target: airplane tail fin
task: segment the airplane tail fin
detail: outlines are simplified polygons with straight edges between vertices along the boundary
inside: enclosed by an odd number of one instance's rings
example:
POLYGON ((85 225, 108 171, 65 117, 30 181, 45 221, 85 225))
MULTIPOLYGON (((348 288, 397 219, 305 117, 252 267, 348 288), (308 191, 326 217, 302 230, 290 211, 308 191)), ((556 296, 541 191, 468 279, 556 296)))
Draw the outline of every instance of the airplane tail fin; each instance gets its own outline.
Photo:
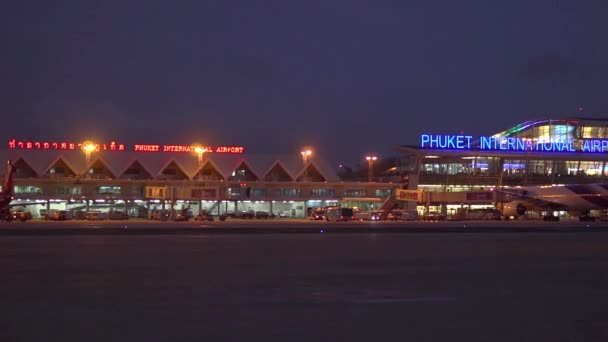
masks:
POLYGON ((14 166, 11 160, 8 160, 7 165, 7 169, 4 180, 3 184, 3 188, 4 196, 13 196, 13 180, 14 166))

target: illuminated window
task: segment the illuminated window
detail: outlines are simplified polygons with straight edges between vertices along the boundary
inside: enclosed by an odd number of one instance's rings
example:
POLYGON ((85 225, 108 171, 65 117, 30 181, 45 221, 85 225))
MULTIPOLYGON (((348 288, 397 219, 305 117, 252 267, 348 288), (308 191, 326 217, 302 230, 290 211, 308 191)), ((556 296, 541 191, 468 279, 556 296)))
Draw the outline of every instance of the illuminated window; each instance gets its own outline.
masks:
POLYGON ((216 189, 192 189, 191 192, 191 198, 192 198, 203 199, 201 198, 211 199, 216 197, 216 189))
POLYGON ((594 126, 582 126, 580 129, 580 136, 584 139, 604 139, 608 138, 608 127, 594 126))
POLYGON ((43 190, 39 187, 35 186, 21 186, 18 185, 14 186, 14 193, 17 194, 41 194, 43 190))
POLYGON ((348 189, 343 191, 343 196, 348 197, 366 197, 366 191, 362 189, 348 189))
POLYGON ((246 176, 246 170, 244 169, 240 169, 233 171, 232 174, 233 177, 242 177, 246 176))
POLYGON ((320 188, 315 188, 311 189, 311 195, 314 197, 335 197, 335 191, 334 189, 320 188))
POLYGON ((121 187, 117 186, 100 186, 98 189, 98 194, 120 194, 121 192, 121 187))
POLYGON ((143 189, 145 189, 141 186, 131 186, 130 193, 133 196, 142 196, 144 193, 143 189))
POLYGON ((276 189, 274 194, 278 197, 289 198, 296 198, 300 197, 301 191, 299 188, 282 188, 280 189, 276 189))
POLYGON ((57 186, 55 189, 55 194, 58 195, 69 195, 71 191, 71 188, 68 186, 57 186))
POLYGON ((376 189, 375 192, 375 196, 378 197, 387 197, 392 195, 392 190, 388 189, 376 189))
POLYGON ((251 191, 251 197, 266 197, 267 195, 267 190, 265 189, 256 188, 252 188, 251 191))
POLYGON ((241 192, 241 187, 231 187, 226 189, 226 195, 230 197, 235 197, 240 196, 241 192))

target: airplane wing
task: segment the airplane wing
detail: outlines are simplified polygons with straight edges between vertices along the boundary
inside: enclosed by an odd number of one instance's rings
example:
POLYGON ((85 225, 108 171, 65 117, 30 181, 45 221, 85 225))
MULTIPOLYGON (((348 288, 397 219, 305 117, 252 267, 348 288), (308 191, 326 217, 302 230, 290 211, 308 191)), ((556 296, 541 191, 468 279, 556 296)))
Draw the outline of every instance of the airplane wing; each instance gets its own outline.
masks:
POLYGON ((499 190, 495 190, 499 193, 503 195, 503 199, 499 202, 511 202, 516 201, 524 205, 529 208, 535 208, 539 210, 551 210, 556 211, 563 210, 567 210, 567 207, 562 204, 550 201, 551 200, 542 199, 532 194, 525 190, 519 191, 499 190))
POLYGON ((40 205, 44 206, 47 204, 43 203, 40 203, 32 202, 30 203, 19 203, 9 204, 8 207, 9 210, 12 210, 12 208, 19 207, 25 207, 35 205, 40 205))

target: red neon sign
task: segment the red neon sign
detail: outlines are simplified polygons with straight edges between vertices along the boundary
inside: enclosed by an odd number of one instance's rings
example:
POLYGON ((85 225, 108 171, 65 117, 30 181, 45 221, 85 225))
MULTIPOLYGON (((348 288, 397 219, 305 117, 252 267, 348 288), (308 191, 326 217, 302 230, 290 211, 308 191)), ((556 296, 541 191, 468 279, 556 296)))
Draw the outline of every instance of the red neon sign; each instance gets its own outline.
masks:
POLYGON ((134 151, 156 152, 160 151, 159 150, 160 145, 151 145, 147 144, 143 145, 136 144, 135 146, 134 144, 134 151))
POLYGON ((134 144, 134 151, 143 152, 196 152, 200 149, 202 153, 209 153, 213 152, 220 153, 225 153, 240 154, 244 153, 244 146, 216 146, 215 148, 211 146, 202 147, 198 146, 186 145, 167 145, 145 144, 134 144))
MULTIPOLYGON (((81 143, 65 142, 46 142, 18 141, 15 139, 8 141, 9 149, 27 149, 56 150, 77 150, 84 149, 85 144, 81 143)), ((95 151, 125 151, 125 144, 118 144, 113 141, 108 144, 91 144, 95 147, 95 151)))
POLYGON ((215 151, 215 152, 220 153, 236 153, 241 154, 239 153, 244 153, 244 147, 240 146, 218 146, 215 151))

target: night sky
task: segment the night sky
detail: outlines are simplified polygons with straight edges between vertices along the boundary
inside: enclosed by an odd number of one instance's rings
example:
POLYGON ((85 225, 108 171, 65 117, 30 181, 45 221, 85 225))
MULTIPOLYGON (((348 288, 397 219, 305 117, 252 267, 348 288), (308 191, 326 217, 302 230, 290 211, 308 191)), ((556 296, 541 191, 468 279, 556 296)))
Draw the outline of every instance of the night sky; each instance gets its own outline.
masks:
POLYGON ((74 1, 59 0, 51 1, 13 1, 4 3, 0 12, 0 114, 6 119, 0 128, 3 139, 118 141, 122 143, 244 145, 249 153, 298 153, 305 144, 334 163, 358 164, 371 151, 382 157, 394 155, 398 144, 417 144, 420 133, 444 133, 493 134, 528 119, 571 116, 608 117, 608 4, 604 1, 529 0, 502 1, 352 0, 260 1, 201 0, 191 1, 74 1))

